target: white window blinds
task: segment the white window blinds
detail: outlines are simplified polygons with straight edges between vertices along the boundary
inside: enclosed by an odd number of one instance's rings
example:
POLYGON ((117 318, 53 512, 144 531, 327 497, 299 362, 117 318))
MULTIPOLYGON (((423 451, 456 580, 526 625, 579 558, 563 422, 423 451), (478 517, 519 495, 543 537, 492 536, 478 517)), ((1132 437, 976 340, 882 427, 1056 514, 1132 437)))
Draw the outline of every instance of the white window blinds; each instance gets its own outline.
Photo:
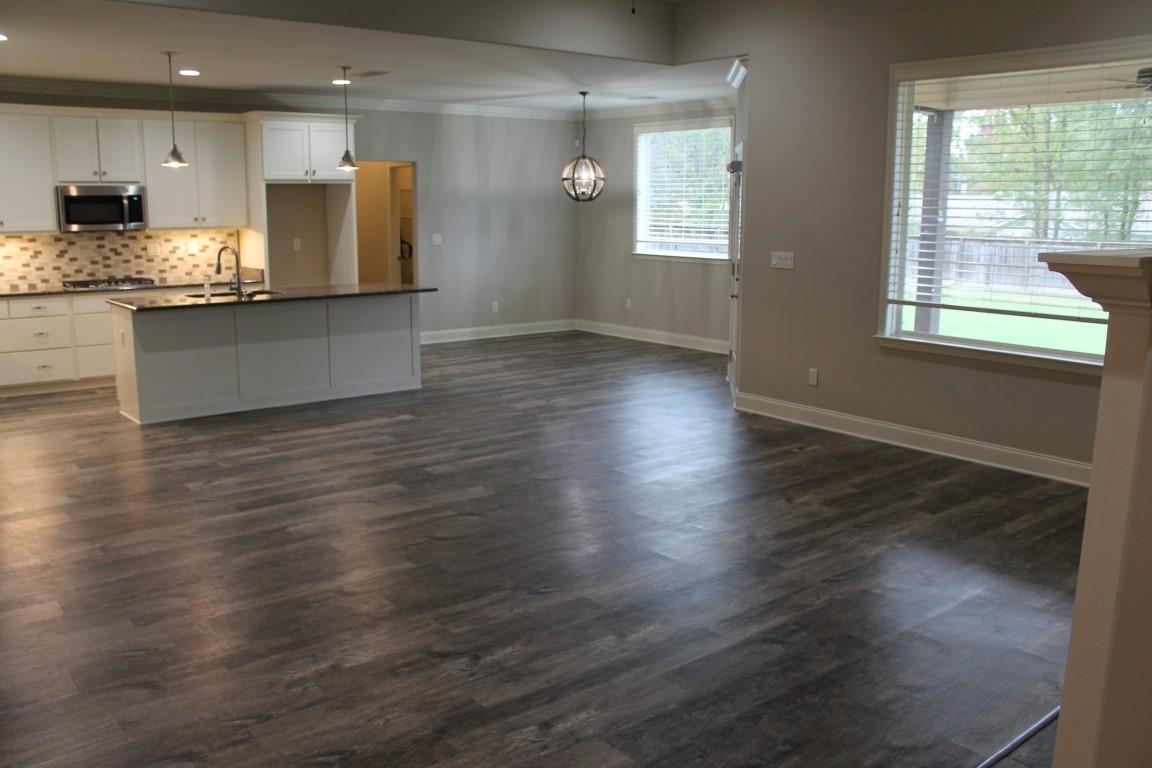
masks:
POLYGON ((727 167, 732 151, 731 120, 726 119, 684 123, 636 126, 636 217, 635 250, 638 254, 716 258, 727 258, 729 219, 729 182, 727 167))
POLYGON ((1078 294, 1065 279, 1036 261, 1038 252, 1149 246, 1152 241, 1152 95, 1140 87, 1139 72, 1148 62, 1127 62, 1101 66, 899 83, 895 141, 890 265, 886 317, 888 335, 1023 351, 1048 356, 1092 358, 1103 354, 1106 316, 1096 304, 1078 294))

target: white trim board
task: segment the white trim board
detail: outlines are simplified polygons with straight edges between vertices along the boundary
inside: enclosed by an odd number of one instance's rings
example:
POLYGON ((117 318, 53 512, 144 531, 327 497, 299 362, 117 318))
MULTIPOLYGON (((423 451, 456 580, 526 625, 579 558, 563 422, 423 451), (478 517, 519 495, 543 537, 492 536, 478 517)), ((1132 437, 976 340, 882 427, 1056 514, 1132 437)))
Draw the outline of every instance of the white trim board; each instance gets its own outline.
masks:
POLYGON ((901 425, 781 400, 737 392, 735 406, 738 411, 761 415, 840 433, 1061 481, 1082 486, 1089 485, 1091 464, 901 425))
POLYGON ((549 321, 472 327, 421 332, 421 344, 433 344, 472 340, 561 332, 577 330, 591 333, 722 354, 729 352, 728 341, 622 325, 603 323, 577 319, 549 321))
POLYGON ((561 320, 514 324, 494 325, 431 331, 421 331, 421 345, 481 339, 509 337, 569 331, 575 330, 576 320, 561 320))
POLYGON ((725 339, 715 339, 630 326, 597 322, 578 319, 574 321, 576 330, 599 334, 703 351, 724 354, 729 353, 729 342, 725 339))

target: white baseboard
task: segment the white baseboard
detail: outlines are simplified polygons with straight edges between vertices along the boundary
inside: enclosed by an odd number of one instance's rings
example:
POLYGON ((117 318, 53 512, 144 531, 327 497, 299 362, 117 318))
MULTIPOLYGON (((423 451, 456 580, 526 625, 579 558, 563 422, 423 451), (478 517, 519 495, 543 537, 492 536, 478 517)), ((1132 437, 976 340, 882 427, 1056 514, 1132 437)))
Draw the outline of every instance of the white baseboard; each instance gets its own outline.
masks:
POLYGON ((735 405, 737 410, 762 415, 809 426, 956 458, 1084 486, 1089 484, 1091 464, 1062 458, 852 415, 846 413, 738 392, 735 405))
POLYGON ((576 330, 605 335, 716 353, 725 354, 729 351, 729 342, 725 339, 715 339, 648 329, 631 326, 604 323, 578 319, 574 321, 576 330))
POLYGON ((514 324, 496 325, 421 332, 421 344, 435 344, 469 340, 507 337, 558 332, 575 330, 575 321, 569 319, 561 320, 514 324))

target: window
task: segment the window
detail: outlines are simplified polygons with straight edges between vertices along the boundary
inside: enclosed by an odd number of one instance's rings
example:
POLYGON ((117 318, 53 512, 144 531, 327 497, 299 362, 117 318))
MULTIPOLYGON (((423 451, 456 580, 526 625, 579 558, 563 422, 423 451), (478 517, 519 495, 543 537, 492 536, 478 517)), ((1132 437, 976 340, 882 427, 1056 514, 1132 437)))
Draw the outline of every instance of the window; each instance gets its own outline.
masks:
POLYGON ((1066 359, 1097 360, 1104 352, 1107 314, 1036 260, 1039 253, 1049 251, 1145 247, 1152 242, 1152 101, 1152 71, 1141 71, 1150 62, 1127 62, 1102 66, 898 82, 888 282, 884 321, 887 336, 911 340, 932 341, 1066 359))
POLYGON ((645 255, 727 259, 729 223, 729 181, 727 166, 732 154, 732 136, 731 119, 636 126, 636 212, 635 253, 645 255))

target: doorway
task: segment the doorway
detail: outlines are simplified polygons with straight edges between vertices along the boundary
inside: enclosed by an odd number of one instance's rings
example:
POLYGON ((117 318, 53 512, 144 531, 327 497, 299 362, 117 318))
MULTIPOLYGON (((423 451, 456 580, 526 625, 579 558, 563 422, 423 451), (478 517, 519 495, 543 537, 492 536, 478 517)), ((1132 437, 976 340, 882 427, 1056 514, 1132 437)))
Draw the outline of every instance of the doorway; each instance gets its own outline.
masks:
POLYGON ((415 284, 417 279, 416 175, 416 163, 401 161, 359 161, 356 180, 358 261, 360 283, 394 283, 415 284))

